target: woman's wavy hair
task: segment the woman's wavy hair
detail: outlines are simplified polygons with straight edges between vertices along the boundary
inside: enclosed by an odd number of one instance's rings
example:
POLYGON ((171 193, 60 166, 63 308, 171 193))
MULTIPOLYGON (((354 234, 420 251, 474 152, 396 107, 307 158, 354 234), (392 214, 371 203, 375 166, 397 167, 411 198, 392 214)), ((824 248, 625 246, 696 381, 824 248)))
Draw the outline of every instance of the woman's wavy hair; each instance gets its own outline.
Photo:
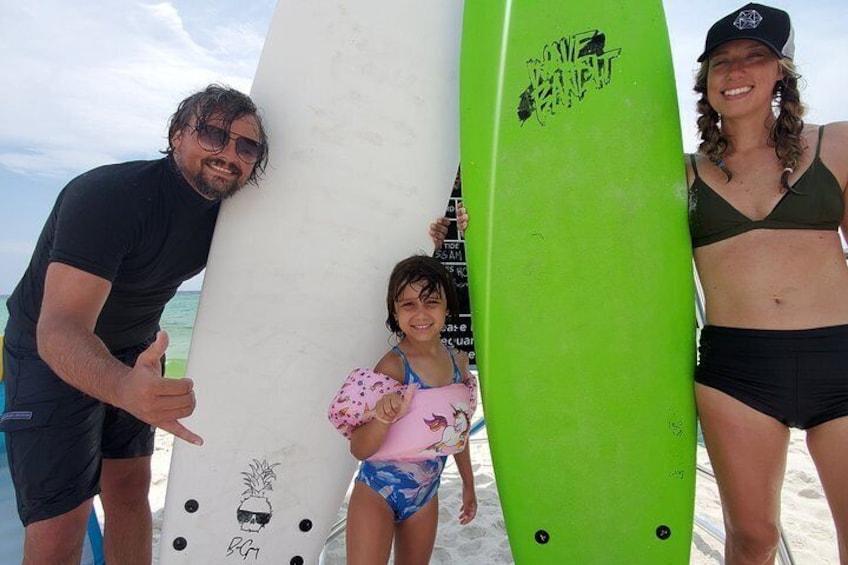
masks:
MULTIPOLYGON (((776 115, 776 119, 770 129, 769 144, 775 148, 775 152, 784 170, 781 177, 781 185, 787 190, 792 190, 788 182, 788 177, 796 168, 805 148, 802 135, 804 125, 803 116, 806 110, 801 102, 798 85, 801 77, 791 59, 779 59, 785 77, 776 83, 773 90, 773 110, 776 115)), ((710 104, 707 97, 707 80, 709 69, 709 57, 702 62, 695 80, 694 91, 701 96, 696 104, 698 133, 701 140, 699 151, 707 156, 713 163, 723 170, 729 182, 732 178, 732 173, 725 165, 723 159, 729 148, 729 142, 720 129, 720 116, 710 104)))

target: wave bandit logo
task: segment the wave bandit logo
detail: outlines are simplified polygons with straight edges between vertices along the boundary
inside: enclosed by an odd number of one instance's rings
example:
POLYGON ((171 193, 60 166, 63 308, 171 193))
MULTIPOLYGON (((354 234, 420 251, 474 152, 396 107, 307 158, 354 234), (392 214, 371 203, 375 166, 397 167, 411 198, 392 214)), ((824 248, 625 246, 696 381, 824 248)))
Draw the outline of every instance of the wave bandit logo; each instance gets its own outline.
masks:
POLYGON ((606 35, 597 30, 593 30, 561 38, 545 46, 540 58, 528 60, 527 67, 531 85, 521 94, 517 112, 519 120, 523 123, 534 114, 542 126, 562 108, 570 108, 577 102, 582 101, 589 90, 600 90, 611 82, 613 75, 613 61, 621 55, 621 49, 606 50, 606 35))

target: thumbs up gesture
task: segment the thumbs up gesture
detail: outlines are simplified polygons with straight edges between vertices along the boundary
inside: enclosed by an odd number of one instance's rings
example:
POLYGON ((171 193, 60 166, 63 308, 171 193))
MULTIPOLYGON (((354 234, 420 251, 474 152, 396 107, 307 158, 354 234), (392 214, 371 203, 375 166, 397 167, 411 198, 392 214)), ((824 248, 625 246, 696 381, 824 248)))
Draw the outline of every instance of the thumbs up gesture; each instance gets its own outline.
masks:
POLYGON ((383 396, 377 403, 374 410, 376 419, 386 424, 390 424, 395 422, 404 416, 408 411, 415 393, 418 387, 415 383, 406 387, 406 389, 402 394, 398 393, 389 393, 383 396))

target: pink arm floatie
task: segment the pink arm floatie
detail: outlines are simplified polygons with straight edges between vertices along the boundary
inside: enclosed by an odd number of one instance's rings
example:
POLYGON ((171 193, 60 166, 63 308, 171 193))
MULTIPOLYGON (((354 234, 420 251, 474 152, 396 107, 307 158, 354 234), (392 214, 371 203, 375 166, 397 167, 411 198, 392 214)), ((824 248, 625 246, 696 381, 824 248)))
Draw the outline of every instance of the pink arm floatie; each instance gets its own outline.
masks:
MULTIPOLYGON (((453 384, 437 388, 421 389, 416 391, 407 414, 392 425, 381 447, 369 460, 406 460, 427 459, 442 455, 449 455, 461 451, 465 446, 471 418, 476 408, 477 396, 477 381, 469 374, 464 384, 453 384)), ((348 439, 355 428, 373 419, 373 407, 383 395, 390 392, 401 393, 407 388, 393 379, 369 369, 355 369, 346 379, 330 406, 328 416, 333 425, 348 439)))

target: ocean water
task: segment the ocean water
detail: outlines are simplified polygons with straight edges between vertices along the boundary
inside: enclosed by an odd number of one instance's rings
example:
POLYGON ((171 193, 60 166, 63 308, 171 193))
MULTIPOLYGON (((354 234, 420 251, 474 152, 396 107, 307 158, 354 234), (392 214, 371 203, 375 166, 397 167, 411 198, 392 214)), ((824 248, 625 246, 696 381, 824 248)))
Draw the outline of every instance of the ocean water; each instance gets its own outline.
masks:
MULTIPOLYGON (((184 291, 176 294, 166 307, 161 320, 161 327, 167 331, 170 339, 168 349, 166 353, 166 375, 171 376, 183 376, 185 372, 185 365, 188 354, 199 297, 199 291, 184 291)), ((5 303, 8 296, 0 295, 0 334, 5 327, 8 316, 5 303)))
POLYGON ((178 292, 166 306, 160 324, 163 330, 167 331, 169 338, 169 346, 166 353, 166 375, 177 377, 185 375, 185 367, 192 335, 200 293, 199 291, 178 292))

